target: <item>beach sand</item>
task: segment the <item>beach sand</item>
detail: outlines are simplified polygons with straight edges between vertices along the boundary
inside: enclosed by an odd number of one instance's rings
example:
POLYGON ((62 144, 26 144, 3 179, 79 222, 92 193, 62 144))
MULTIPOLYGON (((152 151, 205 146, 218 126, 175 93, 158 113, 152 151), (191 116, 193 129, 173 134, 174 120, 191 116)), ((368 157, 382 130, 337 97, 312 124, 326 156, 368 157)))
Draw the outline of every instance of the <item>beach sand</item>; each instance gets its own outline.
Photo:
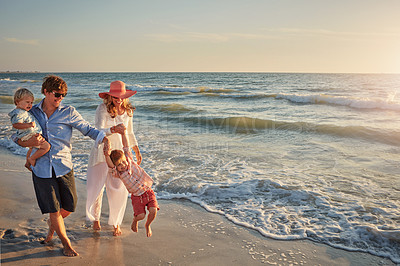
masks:
POLYGON ((68 235, 74 248, 79 252, 81 256, 71 258, 63 256, 61 243, 56 235, 49 246, 40 244, 48 230, 46 220, 49 216, 41 214, 36 202, 30 172, 23 168, 24 158, 13 154, 4 148, 0 148, 0 161, 1 263, 5 265, 74 265, 78 264, 95 265, 395 265, 390 260, 360 252, 350 252, 305 240, 293 241, 280 241, 264 237, 257 232, 234 224, 221 215, 211 213, 188 201, 175 201, 160 200, 160 211, 152 226, 153 234, 151 238, 146 238, 143 220, 139 225, 139 233, 133 233, 130 229, 133 212, 129 200, 122 227, 123 235, 119 237, 112 237, 112 226, 107 225, 108 204, 105 196, 103 204, 102 231, 96 233, 88 226, 85 220, 86 186, 85 181, 77 180, 78 202, 77 210, 65 220, 68 235))

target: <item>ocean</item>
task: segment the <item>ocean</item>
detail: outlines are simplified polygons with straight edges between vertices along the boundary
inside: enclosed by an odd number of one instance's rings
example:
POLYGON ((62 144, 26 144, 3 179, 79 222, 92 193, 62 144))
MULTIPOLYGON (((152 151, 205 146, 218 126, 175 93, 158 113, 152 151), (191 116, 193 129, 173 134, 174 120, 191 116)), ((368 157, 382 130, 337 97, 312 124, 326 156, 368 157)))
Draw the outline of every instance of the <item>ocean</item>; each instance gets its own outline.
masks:
MULTIPOLYGON (((351 251, 361 251, 388 258, 400 264, 400 74, 312 74, 290 73, 56 73, 68 83, 68 94, 62 103, 73 105, 88 122, 93 123, 97 105, 102 102, 97 93, 107 91, 111 81, 124 80, 128 88, 139 92, 130 99, 136 108, 133 119, 135 132, 143 157, 142 167, 155 179, 154 189, 159 199, 188 199, 209 211, 221 214, 236 224, 254 229, 266 237, 288 240, 307 239, 351 251)), ((42 79, 49 73, 0 73, 0 145, 23 157, 27 150, 16 145, 9 139, 13 131, 7 114, 14 108, 12 94, 19 87, 30 88, 38 102, 44 96, 40 94, 42 79)), ((73 136, 73 159, 76 178, 85 179, 89 152, 94 142, 76 131, 73 136)))

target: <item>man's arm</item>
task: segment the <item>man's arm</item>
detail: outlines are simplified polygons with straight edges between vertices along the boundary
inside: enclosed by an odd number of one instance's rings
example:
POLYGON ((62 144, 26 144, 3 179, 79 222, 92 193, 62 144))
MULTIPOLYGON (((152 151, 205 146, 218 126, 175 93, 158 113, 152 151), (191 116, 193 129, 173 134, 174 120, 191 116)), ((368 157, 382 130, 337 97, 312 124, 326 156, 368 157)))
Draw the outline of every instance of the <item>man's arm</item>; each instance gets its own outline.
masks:
POLYGON ((32 137, 28 140, 27 141, 23 141, 19 139, 17 140, 17 144, 23 147, 30 147, 39 146, 45 142, 45 140, 41 134, 37 133, 34 137, 32 137))
POLYGON ((70 106, 69 107, 66 111, 66 115, 70 118, 68 120, 71 126, 81 132, 83 135, 88 136, 94 140, 96 144, 104 143, 103 139, 106 135, 106 134, 103 130, 99 130, 92 126, 85 120, 83 118, 80 114, 74 107, 70 106))

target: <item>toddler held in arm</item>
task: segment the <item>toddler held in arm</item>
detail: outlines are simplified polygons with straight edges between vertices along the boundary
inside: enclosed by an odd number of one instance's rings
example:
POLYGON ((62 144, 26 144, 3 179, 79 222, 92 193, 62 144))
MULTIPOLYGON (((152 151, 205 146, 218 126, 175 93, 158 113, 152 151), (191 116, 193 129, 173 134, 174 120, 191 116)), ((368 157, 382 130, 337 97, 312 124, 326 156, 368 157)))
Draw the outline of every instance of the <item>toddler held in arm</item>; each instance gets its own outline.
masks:
MULTIPOLYGON (((15 92, 14 97, 14 101, 16 108, 8 114, 10 117, 12 125, 17 131, 17 137, 22 141, 26 141, 34 137, 38 134, 41 134, 42 130, 40 126, 36 121, 33 115, 28 112, 32 107, 34 99, 32 92, 24 88, 20 88, 15 92)), ((27 154, 27 162, 24 166, 30 170, 30 165, 35 166, 36 160, 45 154, 50 150, 50 144, 46 141, 45 141, 37 147, 29 147, 27 154), (37 148, 36 152, 32 153, 32 148, 37 148)))
POLYGON ((129 193, 131 193, 131 199, 134 212, 134 216, 131 228, 133 232, 138 232, 138 222, 146 217, 146 205, 149 212, 145 226, 147 237, 152 236, 151 224, 155 218, 159 209, 158 203, 153 190, 151 188, 154 180, 134 161, 125 132, 121 135, 122 138, 123 150, 114 150, 110 152, 109 147, 105 145, 104 152, 107 164, 114 178, 120 178, 126 187, 129 193))

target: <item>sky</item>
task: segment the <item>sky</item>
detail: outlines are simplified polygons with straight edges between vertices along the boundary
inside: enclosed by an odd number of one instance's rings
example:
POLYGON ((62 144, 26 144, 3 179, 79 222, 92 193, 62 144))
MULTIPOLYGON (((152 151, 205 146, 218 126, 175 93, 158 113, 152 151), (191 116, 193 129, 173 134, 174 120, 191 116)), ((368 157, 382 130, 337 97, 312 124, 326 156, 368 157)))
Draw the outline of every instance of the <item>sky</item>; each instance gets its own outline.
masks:
POLYGON ((154 0, 150 1, 122 0, 70 0, 66 1, 56 0, 0 0, 0 71, 83 72, 281 72, 322 73, 400 73, 400 1, 396 0, 202 0, 154 0))

